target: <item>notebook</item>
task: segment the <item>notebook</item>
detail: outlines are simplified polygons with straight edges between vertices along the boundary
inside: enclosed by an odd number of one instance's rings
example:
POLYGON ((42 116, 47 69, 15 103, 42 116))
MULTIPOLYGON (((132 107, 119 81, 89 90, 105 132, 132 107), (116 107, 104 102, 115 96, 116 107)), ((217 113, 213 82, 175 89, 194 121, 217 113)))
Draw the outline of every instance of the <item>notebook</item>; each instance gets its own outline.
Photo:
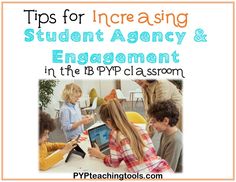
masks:
POLYGON ((110 154, 109 145, 109 139, 110 129, 104 124, 90 129, 89 128, 88 133, 90 141, 92 147, 95 147, 94 143, 96 143, 98 146, 101 152, 105 154, 105 155, 109 155, 110 154))

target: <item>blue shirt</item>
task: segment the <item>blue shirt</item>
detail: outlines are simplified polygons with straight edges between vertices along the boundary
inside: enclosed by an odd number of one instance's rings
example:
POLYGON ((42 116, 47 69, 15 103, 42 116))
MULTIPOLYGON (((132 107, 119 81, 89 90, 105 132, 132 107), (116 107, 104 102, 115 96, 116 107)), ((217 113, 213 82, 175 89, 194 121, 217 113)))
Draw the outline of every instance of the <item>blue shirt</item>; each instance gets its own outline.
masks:
POLYGON ((80 121, 82 120, 82 116, 81 112, 79 108, 76 104, 72 104, 70 103, 64 102, 60 110, 60 112, 59 119, 61 123, 61 127, 65 134, 67 141, 72 139, 76 137, 84 131, 84 126, 83 124, 78 127, 79 128, 73 129, 72 130, 72 126, 74 122, 80 121))

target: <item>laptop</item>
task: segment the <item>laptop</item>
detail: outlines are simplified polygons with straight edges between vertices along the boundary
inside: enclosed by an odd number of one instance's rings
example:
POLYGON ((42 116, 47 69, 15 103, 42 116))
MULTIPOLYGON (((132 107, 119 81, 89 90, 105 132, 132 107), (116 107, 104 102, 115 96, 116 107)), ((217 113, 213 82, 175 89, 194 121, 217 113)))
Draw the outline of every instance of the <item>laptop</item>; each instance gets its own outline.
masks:
POLYGON ((110 154, 109 143, 109 139, 110 131, 111 131, 105 124, 95 127, 88 130, 88 133, 90 141, 92 147, 95 147, 94 143, 96 143, 98 146, 100 150, 103 154, 108 155, 110 154))

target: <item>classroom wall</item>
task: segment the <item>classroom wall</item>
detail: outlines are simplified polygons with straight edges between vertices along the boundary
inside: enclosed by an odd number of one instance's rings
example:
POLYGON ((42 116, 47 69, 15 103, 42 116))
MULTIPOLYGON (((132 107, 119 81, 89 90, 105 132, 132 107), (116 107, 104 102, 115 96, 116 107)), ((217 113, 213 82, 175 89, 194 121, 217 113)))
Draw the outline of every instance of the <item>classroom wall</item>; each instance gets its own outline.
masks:
POLYGON ((59 101, 63 99, 61 97, 62 93, 63 89, 64 89, 65 85, 73 82, 79 84, 83 92, 83 96, 84 95, 90 94, 89 93, 92 88, 95 88, 97 91, 98 96, 104 97, 110 93, 111 89, 115 88, 115 81, 113 80, 72 80, 60 80, 57 85, 54 89, 54 94, 52 97, 51 103, 48 106, 45 110, 48 113, 54 118, 56 117, 56 109, 59 109, 59 101))
POLYGON ((121 80, 121 89, 124 95, 127 99, 128 100, 130 100, 129 96, 130 98, 130 96, 129 93, 130 95, 129 91, 132 91, 138 89, 136 88, 140 88, 140 86, 138 84, 131 80, 121 80))
MULTIPOLYGON (((104 97, 109 94, 111 90, 116 88, 116 85, 115 80, 60 80, 57 85, 54 89, 54 94, 51 102, 45 110, 47 112, 54 118, 56 117, 56 109, 59 109, 59 101, 63 99, 61 97, 62 93, 63 89, 64 89, 65 85, 73 82, 79 84, 83 92, 83 95, 88 95, 91 89, 94 88, 98 91, 97 92, 98 96, 103 97, 104 97)), ((125 96, 128 102, 129 99, 129 91, 136 89, 140 87, 133 81, 129 80, 121 80, 121 90, 124 96, 125 96)))
POLYGON ((110 93, 111 89, 115 88, 115 80, 78 80, 74 82, 78 83, 80 85, 83 91, 84 95, 89 93, 92 88, 95 88, 99 97, 104 97, 110 93))
POLYGON ((75 81, 67 80, 60 80, 57 85, 54 89, 54 96, 53 94, 51 102, 48 106, 45 110, 45 111, 51 115, 51 117, 55 118, 56 114, 56 109, 59 109, 59 101, 62 100, 61 96, 65 85, 71 83, 75 81))

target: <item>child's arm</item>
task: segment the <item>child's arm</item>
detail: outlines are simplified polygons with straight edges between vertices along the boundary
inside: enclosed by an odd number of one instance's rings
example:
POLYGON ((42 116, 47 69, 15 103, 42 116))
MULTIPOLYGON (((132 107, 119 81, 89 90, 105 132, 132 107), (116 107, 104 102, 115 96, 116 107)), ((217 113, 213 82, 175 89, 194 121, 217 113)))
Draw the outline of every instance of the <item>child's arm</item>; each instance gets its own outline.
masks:
POLYGON ((110 150, 110 154, 109 156, 105 156, 105 158, 103 160, 105 165, 114 167, 118 167, 122 161, 123 159, 123 157, 121 155, 121 147, 117 144, 116 139, 117 137, 116 136, 117 132, 112 132, 114 133, 111 133, 110 137, 109 146, 110 150))
POLYGON ((40 170, 47 170, 63 159, 63 156, 70 151, 74 147, 73 145, 77 143, 75 140, 73 140, 65 144, 56 144, 52 143, 42 144, 44 146, 40 146, 40 153, 39 166, 40 170), (55 152, 50 155, 48 155, 49 148, 50 149, 55 149, 56 146, 62 149, 55 152))
POLYGON ((168 145, 168 146, 165 151, 164 154, 164 156, 162 158, 166 160, 173 170, 174 171, 176 171, 180 157, 180 156, 182 152, 182 144, 181 142, 173 141, 168 145))
POLYGON ((90 155, 91 156, 97 157, 99 159, 105 160, 103 159, 107 156, 106 155, 102 153, 96 143, 94 143, 95 147, 89 148, 88 147, 88 152, 90 155))
POLYGON ((75 129, 82 125, 90 123, 92 120, 90 117, 85 117, 80 120, 73 123, 71 129, 75 129))
POLYGON ((48 152, 57 151, 55 150, 61 149, 65 147, 65 143, 51 143, 47 142, 46 144, 48 152))
POLYGON ((47 170, 63 159, 64 154, 60 151, 56 151, 56 152, 48 156, 42 155, 40 154, 39 164, 40 170, 47 170))
POLYGON ((91 121, 93 120, 89 117, 82 118, 81 120, 77 121, 76 121, 72 123, 72 121, 70 121, 70 116, 69 118, 70 114, 68 109, 67 111, 66 109, 62 111, 61 114, 61 122, 62 126, 65 131, 68 131, 76 129, 80 126, 84 124, 88 124, 91 121))
MULTIPOLYGON (((51 143, 45 143, 40 146, 40 151, 39 156, 40 154, 39 162, 39 166, 40 170, 46 170, 53 166, 61 160, 63 159, 64 153, 60 151, 59 150, 55 152, 50 155, 48 155, 48 152, 53 151, 52 149, 56 149, 56 145, 55 145, 51 143)), ((61 145, 60 147, 62 147, 61 145)), ((65 144, 64 145, 65 147, 65 144)))
POLYGON ((72 125, 70 119, 70 113, 68 109, 63 109, 60 114, 60 120, 62 127, 64 131, 70 131, 72 129, 72 125))

